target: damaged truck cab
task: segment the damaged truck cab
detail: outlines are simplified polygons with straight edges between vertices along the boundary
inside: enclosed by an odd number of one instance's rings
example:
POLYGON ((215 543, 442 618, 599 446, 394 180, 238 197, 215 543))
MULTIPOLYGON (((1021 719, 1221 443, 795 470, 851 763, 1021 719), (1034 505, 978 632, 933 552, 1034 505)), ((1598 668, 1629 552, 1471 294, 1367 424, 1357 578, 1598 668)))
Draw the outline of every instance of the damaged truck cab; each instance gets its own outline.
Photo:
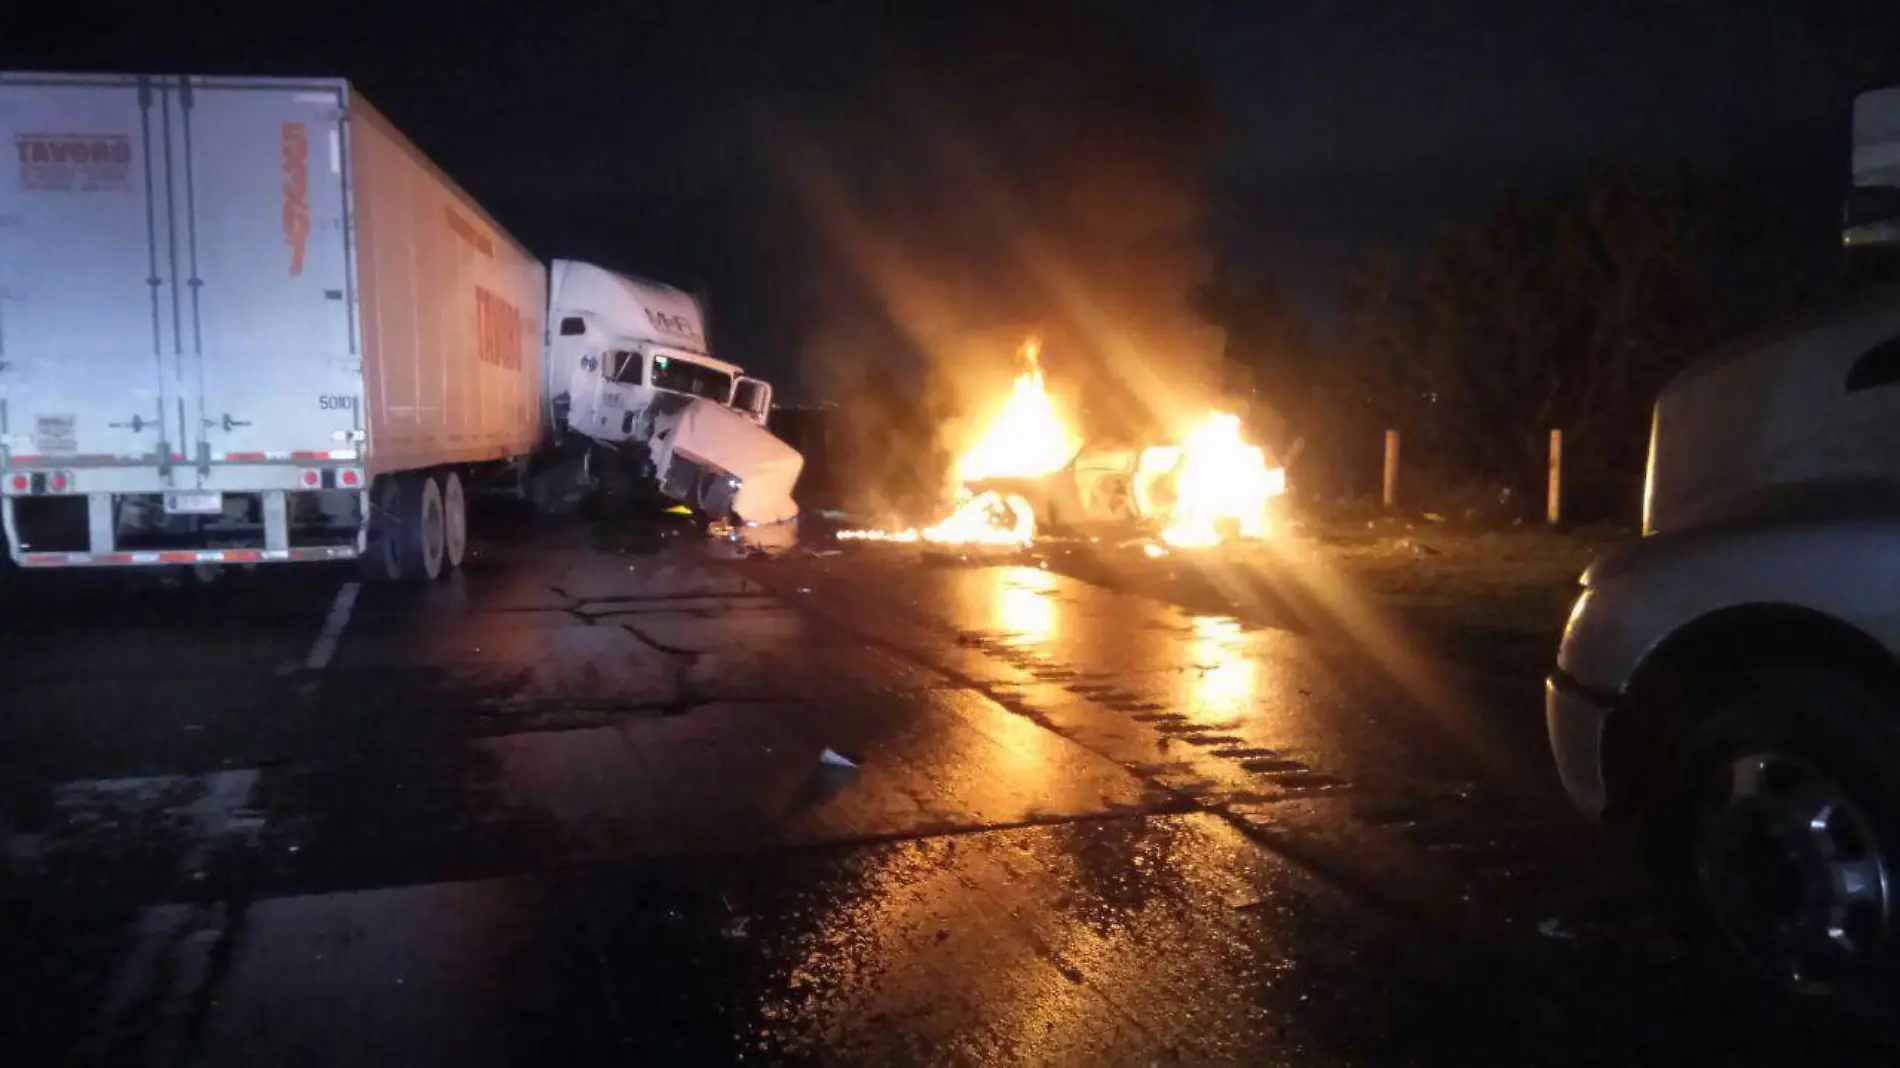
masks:
POLYGON ((712 516, 736 515, 752 523, 780 522, 797 514, 790 493, 802 466, 801 455, 767 432, 772 386, 711 355, 702 312, 694 296, 676 288, 567 259, 551 263, 545 395, 551 432, 583 451, 591 481, 643 485, 712 516))

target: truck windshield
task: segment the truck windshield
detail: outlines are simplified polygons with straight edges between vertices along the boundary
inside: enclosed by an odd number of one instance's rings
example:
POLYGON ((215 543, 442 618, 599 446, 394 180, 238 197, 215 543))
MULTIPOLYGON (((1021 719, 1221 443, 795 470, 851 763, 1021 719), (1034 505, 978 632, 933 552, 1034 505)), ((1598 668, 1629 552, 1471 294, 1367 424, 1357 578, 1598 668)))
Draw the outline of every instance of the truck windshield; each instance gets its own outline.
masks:
POLYGON ((723 404, 727 403, 731 394, 732 376, 715 369, 683 360, 656 355, 653 360, 653 367, 650 384, 657 388, 684 393, 715 400, 723 404))

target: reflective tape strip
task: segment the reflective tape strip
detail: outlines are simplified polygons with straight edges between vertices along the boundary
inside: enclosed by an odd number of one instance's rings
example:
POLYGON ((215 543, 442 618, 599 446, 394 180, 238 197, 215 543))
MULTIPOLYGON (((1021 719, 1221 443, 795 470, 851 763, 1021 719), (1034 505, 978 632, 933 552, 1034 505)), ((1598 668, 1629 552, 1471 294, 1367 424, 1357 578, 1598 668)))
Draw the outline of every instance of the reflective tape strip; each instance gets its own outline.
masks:
POLYGON ((357 459, 356 450, 336 451, 290 451, 213 453, 212 460, 220 462, 240 462, 244 463, 271 462, 347 461, 357 459))
POLYGON ((28 553, 22 559, 22 565, 29 567, 52 567, 86 565, 99 566, 186 565, 214 563, 237 564, 319 560, 344 560, 357 558, 355 546, 326 546, 273 551, 246 549, 220 550, 179 550, 118 552, 94 556, 89 553, 28 553))
POLYGON ((78 564, 90 562, 90 553, 29 553, 23 559, 23 563, 27 566, 59 566, 71 564, 78 564))
MULTIPOLYGON (((254 550, 204 550, 200 551, 167 551, 158 553, 156 563, 167 564, 228 563, 259 562, 263 559, 264 553, 254 550)), ((150 562, 141 560, 131 562, 150 562)))
POLYGON ((38 454, 13 454, 10 461, 15 464, 29 466, 68 466, 157 462, 156 454, 133 454, 121 456, 110 454, 80 454, 53 456, 38 454))

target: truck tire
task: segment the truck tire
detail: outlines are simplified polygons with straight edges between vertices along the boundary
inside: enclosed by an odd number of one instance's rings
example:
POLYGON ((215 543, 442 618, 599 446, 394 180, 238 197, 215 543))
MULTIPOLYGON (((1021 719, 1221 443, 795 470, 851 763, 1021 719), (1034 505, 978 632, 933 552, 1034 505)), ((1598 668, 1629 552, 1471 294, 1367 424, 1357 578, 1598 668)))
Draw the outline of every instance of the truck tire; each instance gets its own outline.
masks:
POLYGON ((446 568, 460 568, 466 560, 468 539, 468 519, 465 489, 459 473, 453 470, 446 470, 441 476, 444 531, 445 563, 446 568))
POLYGON ((1841 670, 1801 666, 1757 670, 1711 698, 1682 741, 1686 803, 1662 857, 1664 886, 1675 891, 1704 947, 1717 961, 1797 1008, 1840 1023, 1889 1023, 1900 978, 1900 789, 1900 732, 1893 727, 1893 709, 1870 685, 1841 670))
POLYGON ((402 579, 402 548, 403 532, 401 521, 404 484, 395 476, 385 475, 376 480, 369 494, 369 515, 365 549, 359 561, 364 579, 372 583, 393 583, 402 579))
POLYGON ((427 472, 413 472, 398 476, 400 495, 399 503, 401 574, 403 581, 420 584, 436 581, 445 570, 446 548, 443 495, 440 480, 427 472))

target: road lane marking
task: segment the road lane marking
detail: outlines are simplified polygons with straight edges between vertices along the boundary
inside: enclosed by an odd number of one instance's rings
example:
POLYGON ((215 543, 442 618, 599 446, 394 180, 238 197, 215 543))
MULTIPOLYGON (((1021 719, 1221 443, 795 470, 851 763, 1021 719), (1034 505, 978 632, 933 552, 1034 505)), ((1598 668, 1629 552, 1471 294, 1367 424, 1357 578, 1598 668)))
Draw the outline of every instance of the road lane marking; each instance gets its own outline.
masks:
POLYGON ((203 777, 203 794, 182 811, 191 818, 191 844, 176 869, 183 880, 203 879, 206 861, 216 849, 227 847, 234 838, 253 844, 263 829, 263 818, 250 804, 259 773, 258 769, 246 768, 214 772, 203 777))
POLYGON ((304 664, 305 670, 316 671, 324 669, 334 656, 337 643, 347 625, 360 589, 360 582, 348 582, 340 589, 321 630, 304 664))

